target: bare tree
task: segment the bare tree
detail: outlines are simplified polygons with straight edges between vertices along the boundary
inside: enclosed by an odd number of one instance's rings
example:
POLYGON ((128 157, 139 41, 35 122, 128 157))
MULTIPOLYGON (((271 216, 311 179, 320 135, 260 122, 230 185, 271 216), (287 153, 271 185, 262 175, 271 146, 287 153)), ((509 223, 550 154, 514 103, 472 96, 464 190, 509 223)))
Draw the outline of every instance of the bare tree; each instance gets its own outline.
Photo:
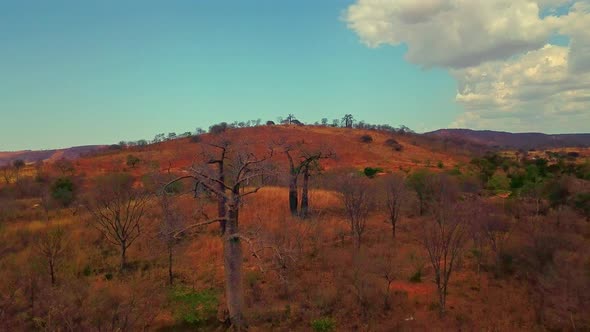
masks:
MULTIPOLYGON (((242 240, 249 241, 248 237, 239 232, 239 211, 245 197, 260 191, 267 179, 273 172, 269 160, 272 155, 272 149, 267 155, 260 157, 248 151, 246 146, 233 146, 229 141, 225 140, 221 143, 209 143, 210 148, 217 152, 217 157, 211 158, 208 163, 193 165, 190 169, 191 175, 180 177, 176 181, 186 178, 194 178, 197 184, 195 189, 197 193, 199 186, 218 199, 218 203, 223 202, 224 210, 215 218, 195 224, 190 225, 177 234, 196 227, 225 222, 225 231, 222 238, 223 244, 224 269, 225 277, 226 298, 229 314, 229 319, 235 331, 243 330, 245 324, 243 316, 242 267, 242 240), (224 165, 223 172, 213 168, 211 164, 224 165)), ((208 155, 214 155, 211 151, 208 155)))
POLYGON ((74 164, 70 160, 63 158, 60 159, 54 162, 53 167, 55 168, 62 173, 62 176, 71 175, 73 175, 75 169, 74 168, 74 164))
POLYGON ((168 259, 168 269, 169 285, 173 285, 174 280, 173 267, 173 255, 176 247, 179 242, 179 240, 175 234, 183 229, 184 221, 182 217, 174 207, 169 194, 164 189, 159 196, 159 201, 162 211, 162 218, 160 222, 160 230, 159 234, 160 238, 166 246, 168 259))
POLYGON ((350 177, 342 181, 342 185, 340 190, 346 216, 349 222, 352 236, 354 240, 356 249, 360 249, 362 236, 366 228, 366 224, 369 214, 374 206, 374 198, 372 194, 373 192, 367 180, 362 178, 354 178, 350 177))
POLYGON ((453 183, 445 175, 437 175, 430 178, 434 183, 430 184, 433 191, 431 206, 434 216, 423 223, 423 232, 422 243, 426 249, 435 273, 435 280, 439 297, 439 307, 441 316, 445 314, 446 300, 448 292, 448 284, 457 260, 462 253, 466 237, 467 230, 465 218, 457 212, 462 210, 456 202, 456 194, 453 183))
POLYGON ((66 252, 68 239, 62 227, 57 227, 49 229, 41 234, 36 244, 36 247, 40 255, 42 255, 46 262, 52 285, 56 285, 56 271, 62 262, 66 252))
POLYGON ((87 207, 93 217, 91 220, 92 225, 103 234, 106 240, 120 248, 120 271, 125 269, 127 261, 126 251, 141 234, 141 223, 145 208, 150 198, 150 194, 143 189, 134 187, 134 179, 129 174, 123 173, 117 173, 100 177, 97 181, 96 191, 89 201, 87 207))
POLYGON ((404 178, 399 174, 392 174, 385 179, 386 206, 390 224, 391 224, 392 228, 392 238, 395 239, 396 235, 396 226, 399 219, 400 213, 404 203, 406 199, 407 191, 404 178))

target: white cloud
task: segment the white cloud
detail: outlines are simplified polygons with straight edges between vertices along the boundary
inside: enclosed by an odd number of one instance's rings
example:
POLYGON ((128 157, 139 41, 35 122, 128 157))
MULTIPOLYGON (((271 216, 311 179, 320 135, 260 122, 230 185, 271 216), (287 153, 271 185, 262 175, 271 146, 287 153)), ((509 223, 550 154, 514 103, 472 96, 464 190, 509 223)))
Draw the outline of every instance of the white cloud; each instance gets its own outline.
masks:
POLYGON ((554 0, 359 0, 348 8, 345 17, 349 27, 370 47, 405 44, 408 49, 406 60, 424 67, 447 67, 459 85, 456 100, 466 110, 452 125, 457 127, 490 128, 503 128, 511 130, 533 130, 554 131, 558 130, 577 131, 588 131, 590 120, 590 1, 554 0), (570 46, 549 45, 548 40, 554 33, 569 37, 570 46))

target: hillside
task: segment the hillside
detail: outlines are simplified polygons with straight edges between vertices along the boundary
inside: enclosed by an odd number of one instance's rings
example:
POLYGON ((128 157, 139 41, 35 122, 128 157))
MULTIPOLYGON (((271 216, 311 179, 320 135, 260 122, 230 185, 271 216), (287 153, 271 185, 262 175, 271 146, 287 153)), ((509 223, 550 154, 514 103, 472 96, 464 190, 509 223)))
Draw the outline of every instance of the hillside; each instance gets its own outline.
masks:
MULTIPOLYGON (((425 144, 417 143, 413 136, 366 130, 312 126, 282 126, 263 126, 228 130, 224 136, 233 141, 239 141, 252 147, 258 154, 272 148, 277 156, 273 159, 280 165, 286 165, 287 160, 282 154, 282 143, 290 143, 303 142, 306 150, 320 150, 332 152, 334 157, 323 162, 325 169, 342 168, 354 168, 377 167, 387 171, 409 170, 422 167, 437 169, 440 163, 446 169, 468 160, 466 157, 453 154, 451 150, 444 152, 435 151, 425 144), (392 137, 403 147, 399 152, 384 143, 392 137), (370 143, 362 143, 360 137, 364 135, 369 135, 374 140, 370 143)), ((122 151, 110 151, 100 155, 82 158, 78 161, 79 169, 85 172, 107 171, 125 166, 126 156, 131 153, 137 156, 145 163, 157 163, 161 167, 179 171, 191 165, 194 160, 200 156, 202 144, 220 139, 215 135, 203 134, 200 143, 193 143, 190 138, 182 138, 146 146, 129 148, 122 151)))
POLYGON ((85 154, 96 151, 105 147, 104 145, 88 145, 86 146, 79 146, 61 149, 45 150, 36 150, 38 151, 29 150, 6 152, 0 152, 0 166, 6 165, 12 161, 19 159, 23 160, 27 163, 33 163, 39 161, 54 161, 62 158, 71 159, 75 159, 85 154))
POLYGON ((425 135, 434 137, 445 138, 463 139, 491 147, 514 149, 541 149, 552 148, 575 147, 586 147, 590 146, 590 134, 555 134, 531 133, 512 133, 506 132, 485 130, 455 129, 441 129, 426 133, 425 135))

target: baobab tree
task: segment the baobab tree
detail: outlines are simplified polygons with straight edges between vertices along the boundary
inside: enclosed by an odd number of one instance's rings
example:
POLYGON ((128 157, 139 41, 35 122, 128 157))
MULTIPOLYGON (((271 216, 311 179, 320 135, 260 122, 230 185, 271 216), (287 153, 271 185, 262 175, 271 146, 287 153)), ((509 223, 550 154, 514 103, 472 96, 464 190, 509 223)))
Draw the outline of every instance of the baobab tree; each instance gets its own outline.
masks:
POLYGON ((104 237, 107 241, 120 248, 120 270, 124 272, 127 262, 127 258, 126 254, 127 250, 141 234, 141 224, 145 209, 151 195, 145 189, 134 187, 134 178, 128 174, 124 173, 117 173, 99 177, 96 184, 96 190, 91 196, 86 206, 93 217, 91 223, 104 237))
POLYGON ((284 152, 288 159, 289 165, 289 206, 291 214, 294 216, 298 215, 303 218, 309 217, 309 183, 310 178, 314 172, 321 171, 320 159, 332 158, 334 154, 328 148, 322 148, 315 150, 306 148, 304 140, 296 143, 292 144, 281 143, 284 147, 284 152), (303 184, 301 200, 301 209, 299 213, 298 209, 299 207, 298 188, 298 178, 303 173, 303 184))
POLYGON ((195 194, 204 191, 217 198, 220 209, 217 217, 209 220, 188 226, 176 234, 184 232, 190 229, 216 223, 224 223, 222 235, 225 279, 226 301, 229 314, 229 320, 234 330, 244 330, 242 280, 242 241, 251 242, 251 240, 239 231, 239 211, 245 197, 259 191, 274 173, 270 164, 272 149, 262 157, 248 151, 247 146, 235 146, 228 140, 222 139, 220 143, 209 143, 208 145, 211 150, 206 152, 209 160, 201 164, 195 164, 189 169, 190 175, 179 177, 175 181, 190 178, 195 179, 195 194))
POLYGON ((386 205, 389 221, 392 227, 392 238, 395 239, 396 235, 396 226, 399 219, 400 213, 404 203, 406 200, 407 191, 404 179, 400 174, 393 174, 384 179, 384 186, 386 198, 386 205))
POLYGON ((343 118, 342 119, 342 125, 346 128, 352 128, 354 122, 354 118, 353 118, 352 114, 345 114, 343 118))
POLYGON ((448 292, 448 284, 455 265, 463 250, 465 242, 467 238, 468 230, 467 224, 465 216, 459 212, 463 210, 456 200, 457 192, 454 184, 446 175, 433 175, 429 179, 433 195, 430 204, 433 217, 429 218, 422 224, 423 228, 422 243, 428 253, 429 258, 434 270, 435 278, 439 299, 439 305, 440 315, 444 316, 446 305, 446 299, 448 292))

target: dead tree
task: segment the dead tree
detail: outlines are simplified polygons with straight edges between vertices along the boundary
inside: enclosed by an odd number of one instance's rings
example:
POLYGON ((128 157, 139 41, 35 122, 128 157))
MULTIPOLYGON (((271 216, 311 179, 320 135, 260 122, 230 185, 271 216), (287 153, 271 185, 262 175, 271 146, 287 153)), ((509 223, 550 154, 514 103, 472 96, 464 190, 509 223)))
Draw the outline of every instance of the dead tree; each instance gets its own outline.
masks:
POLYGON ((87 207, 92 216, 91 223, 104 237, 107 241, 120 248, 120 270, 124 272, 127 262, 126 251, 141 234, 141 223, 145 208, 150 198, 150 194, 143 189, 134 187, 134 179, 128 174, 120 173, 100 177, 97 182, 96 191, 89 201, 87 207))
POLYGON ((178 235, 190 229, 217 223, 225 223, 225 230, 222 236, 227 310, 229 314, 229 320, 234 330, 242 331, 245 327, 243 312, 242 273, 242 240, 248 241, 249 239, 239 231, 239 211, 245 197, 259 191, 272 173, 272 169, 269 163, 273 151, 262 157, 257 156, 253 153, 246 151, 246 147, 233 146, 229 141, 225 141, 221 144, 210 144, 211 149, 218 152, 217 157, 213 158, 201 165, 193 165, 189 170, 191 175, 180 177, 174 181, 178 181, 187 178, 193 178, 197 183, 196 188, 201 187, 217 199, 220 207, 222 201, 224 208, 217 217, 206 221, 191 225, 176 233, 178 235), (212 164, 223 165, 223 172, 213 168, 212 164))
POLYGON ((342 182, 343 183, 340 190, 346 216, 350 225, 351 235, 354 240, 356 250, 360 249, 362 236, 366 228, 366 224, 369 214, 374 206, 374 198, 372 194, 372 190, 367 180, 360 178, 348 178, 342 182))
POLYGON ((433 217, 426 220, 423 224, 422 244, 426 249, 435 273, 435 280, 439 297, 439 303, 440 315, 443 316, 445 312, 448 284, 455 265, 463 250, 465 241, 467 237, 467 230, 465 218, 457 212, 462 209, 456 202, 456 192, 453 183, 445 175, 437 175, 430 178, 433 195, 430 204, 433 217))
POLYGON ((404 178, 398 174, 393 174, 385 179, 386 206, 390 224, 391 224, 392 228, 392 238, 395 239, 396 235, 396 226, 399 219, 400 213, 406 198, 407 191, 404 178))
POLYGON ((67 249, 67 238, 63 229, 59 227, 45 231, 40 237, 36 245, 38 252, 42 255, 46 262, 52 285, 56 285, 56 274, 58 267, 62 262, 67 249))

